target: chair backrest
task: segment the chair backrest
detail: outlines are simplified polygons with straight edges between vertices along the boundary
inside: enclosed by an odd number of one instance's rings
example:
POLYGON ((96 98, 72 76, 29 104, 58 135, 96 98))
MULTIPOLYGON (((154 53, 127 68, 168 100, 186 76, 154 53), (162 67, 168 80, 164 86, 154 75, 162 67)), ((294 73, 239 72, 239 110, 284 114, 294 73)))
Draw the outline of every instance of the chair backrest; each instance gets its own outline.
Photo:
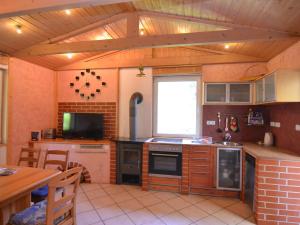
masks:
POLYGON ((46 225, 51 225, 55 224, 54 221, 59 221, 59 224, 66 225, 76 225, 76 196, 78 189, 81 174, 82 170, 82 167, 75 167, 60 174, 52 179, 48 184, 49 190, 47 201, 48 201, 47 207, 46 220, 46 225), (57 200, 56 190, 59 188, 66 189, 65 194, 57 200))
POLYGON ((67 150, 47 150, 45 157, 44 164, 43 168, 47 168, 46 167, 51 165, 54 166, 58 166, 58 169, 62 171, 66 171, 68 168, 69 151, 67 150))
POLYGON ((27 163, 27 166, 32 167, 38 168, 38 162, 39 164, 40 154, 41 150, 39 149, 32 148, 28 147, 24 148, 21 148, 20 156, 17 165, 19 166, 24 163, 27 163))

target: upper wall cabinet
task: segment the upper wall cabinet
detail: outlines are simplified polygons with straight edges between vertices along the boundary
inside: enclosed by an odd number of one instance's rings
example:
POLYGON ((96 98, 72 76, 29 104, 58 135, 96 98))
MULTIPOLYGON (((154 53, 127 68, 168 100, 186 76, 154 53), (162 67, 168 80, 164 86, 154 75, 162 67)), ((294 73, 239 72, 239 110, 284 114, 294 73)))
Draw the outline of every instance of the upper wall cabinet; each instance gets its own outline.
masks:
POLYGON ((251 103, 251 84, 249 83, 205 83, 205 89, 204 87, 205 92, 204 95, 205 101, 203 101, 207 104, 247 104, 251 103))
POLYGON ((255 82, 255 99, 257 104, 267 103, 282 102, 300 102, 300 71, 286 70, 278 70, 260 79, 255 82))

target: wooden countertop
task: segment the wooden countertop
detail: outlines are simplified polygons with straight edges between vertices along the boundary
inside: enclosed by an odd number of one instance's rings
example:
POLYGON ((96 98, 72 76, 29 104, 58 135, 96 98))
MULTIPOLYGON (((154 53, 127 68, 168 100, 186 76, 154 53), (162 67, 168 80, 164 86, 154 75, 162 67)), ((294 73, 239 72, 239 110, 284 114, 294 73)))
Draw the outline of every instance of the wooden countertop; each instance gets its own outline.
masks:
POLYGON ((83 140, 67 139, 58 138, 54 139, 43 139, 36 141, 29 141, 30 144, 41 143, 47 143, 64 144, 110 144, 110 140, 106 139, 100 140, 83 140))
POLYGON ((298 154, 294 152, 287 149, 276 147, 268 147, 261 145, 260 145, 253 143, 243 143, 243 147, 244 151, 248 153, 256 158, 266 159, 285 160, 300 161, 300 154, 298 154))

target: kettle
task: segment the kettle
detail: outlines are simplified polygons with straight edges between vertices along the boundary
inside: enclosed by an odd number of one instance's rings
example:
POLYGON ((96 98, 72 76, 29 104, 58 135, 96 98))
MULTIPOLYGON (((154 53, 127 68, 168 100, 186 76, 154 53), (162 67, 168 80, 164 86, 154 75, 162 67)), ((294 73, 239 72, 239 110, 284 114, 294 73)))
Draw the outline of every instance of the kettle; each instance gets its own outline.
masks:
POLYGON ((274 135, 270 132, 266 132, 264 138, 264 145, 267 146, 272 146, 274 141, 273 136, 274 135))

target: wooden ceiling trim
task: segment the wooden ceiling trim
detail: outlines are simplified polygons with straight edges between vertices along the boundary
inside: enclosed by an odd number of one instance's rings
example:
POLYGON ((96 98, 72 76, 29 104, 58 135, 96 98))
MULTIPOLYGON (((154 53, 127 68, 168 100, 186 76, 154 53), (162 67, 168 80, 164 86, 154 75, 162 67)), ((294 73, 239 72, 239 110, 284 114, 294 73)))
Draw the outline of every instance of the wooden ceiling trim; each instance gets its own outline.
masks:
POLYGON ((178 57, 164 57, 166 58, 158 57, 160 58, 143 57, 141 62, 141 58, 121 57, 114 58, 106 57, 100 60, 96 60, 87 62, 85 60, 66 66, 55 69, 59 71, 62 70, 73 70, 85 68, 98 69, 121 68, 127 68, 138 67, 141 63, 145 66, 153 67, 178 66, 178 67, 183 66, 198 66, 210 64, 235 63, 243 62, 241 63, 250 62, 265 62, 265 60, 252 57, 228 55, 206 55, 202 56, 178 57))
MULTIPOLYGON (((87 52, 119 50, 140 48, 163 47, 178 46, 199 45, 234 42, 243 42, 265 40, 272 40, 289 38, 293 38, 293 36, 287 34, 269 31, 260 30, 238 29, 234 29, 232 30, 228 30, 208 32, 201 32, 181 34, 175 34, 152 36, 124 38, 119 39, 86 41, 66 43, 48 44, 40 44, 21 51, 16 54, 16 56, 27 56, 42 55, 61 54, 69 52, 77 53, 80 52, 87 52)), ((300 37, 294 37, 298 39, 300 37)))
POLYGON ((225 29, 234 28, 246 28, 250 29, 267 30, 271 31, 278 32, 288 33, 296 35, 299 33, 295 32, 288 32, 283 30, 279 30, 261 27, 245 25, 234 23, 209 19, 202 18, 189 16, 175 14, 165 13, 153 11, 138 11, 138 13, 142 16, 146 16, 160 18, 158 17, 164 18, 175 19, 190 22, 200 23, 212 25, 219 26, 225 29))
POLYGON ((29 14, 46 11, 50 11, 66 9, 76 8, 88 6, 93 5, 103 5, 120 3, 129 2, 129 0, 87 0, 45 0, 34 1, 30 0, 1 0, 0 18, 5 18, 23 15, 29 14))

